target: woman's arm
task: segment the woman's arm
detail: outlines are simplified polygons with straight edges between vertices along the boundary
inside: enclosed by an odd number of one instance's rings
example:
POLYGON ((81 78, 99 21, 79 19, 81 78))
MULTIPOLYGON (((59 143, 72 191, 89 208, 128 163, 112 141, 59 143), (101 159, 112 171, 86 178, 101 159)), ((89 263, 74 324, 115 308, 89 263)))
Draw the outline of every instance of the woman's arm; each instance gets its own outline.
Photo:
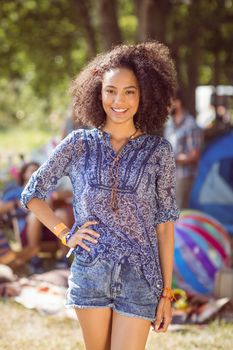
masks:
POLYGON ((167 141, 163 140, 161 151, 161 156, 160 167, 157 178, 156 184, 158 207, 158 211, 156 217, 156 229, 158 241, 159 255, 162 276, 164 287, 162 297, 159 301, 156 313, 155 330, 157 332, 166 332, 167 329, 172 319, 172 314, 171 301, 173 296, 171 291, 174 254, 174 224, 173 222, 177 220, 179 216, 179 210, 176 203, 176 188, 175 184, 176 180, 175 175, 175 161, 171 146, 167 141))
MULTIPOLYGON (((59 224, 61 223, 61 219, 58 218, 48 204, 43 200, 36 198, 32 198, 27 204, 28 209, 34 213, 34 214, 38 219, 40 221, 51 231, 55 234, 55 232, 54 227, 59 224)), ((67 229, 67 233, 69 231, 68 227, 67 229)), ((64 234, 66 233, 64 229, 64 234)))
MULTIPOLYGON (((81 131, 75 131, 68 135, 54 150, 46 162, 34 173, 24 189, 21 196, 21 203, 24 208, 29 208, 40 221, 59 238, 61 239, 62 243, 72 248, 74 248, 78 245, 89 251, 91 249, 81 240, 86 240, 96 244, 96 239, 90 236, 99 237, 99 235, 88 226, 98 224, 95 222, 86 222, 70 236, 69 233, 70 229, 57 217, 52 209, 46 201, 46 199, 51 192, 55 189, 60 179, 64 176, 70 176, 74 157, 82 145, 81 137, 83 132, 81 131)), ((76 230, 76 225, 72 227, 76 230)))
POLYGON ((166 332, 167 329, 172 319, 172 313, 171 302, 169 293, 172 283, 173 257, 174 259, 174 226, 173 222, 166 222, 164 223, 158 224, 156 228, 158 240, 159 252, 160 263, 164 286, 162 295, 166 296, 165 298, 161 298, 158 304, 156 315, 156 320, 154 326, 155 332, 166 332), (168 295, 167 293, 166 288, 168 288, 168 295))
MULTIPOLYGON (((55 214, 48 204, 43 200, 36 198, 32 198, 27 204, 27 206, 42 223, 57 236, 57 233, 55 229, 59 224, 63 224, 59 218, 55 214)), ((99 234, 93 230, 89 228, 90 225, 94 225, 99 222, 93 221, 88 221, 72 235, 66 245, 71 248, 75 248, 79 244, 84 250, 90 251, 89 246, 82 241, 85 240, 95 244, 98 242, 99 234)), ((62 228, 62 232, 58 235, 65 236, 70 231, 68 227, 62 228)))
POLYGON ((164 288, 167 287, 171 288, 172 280, 173 263, 174 259, 174 223, 172 222, 168 222, 164 223, 158 224, 156 229, 157 233, 159 249, 159 255, 160 261, 163 280, 164 284, 164 288))

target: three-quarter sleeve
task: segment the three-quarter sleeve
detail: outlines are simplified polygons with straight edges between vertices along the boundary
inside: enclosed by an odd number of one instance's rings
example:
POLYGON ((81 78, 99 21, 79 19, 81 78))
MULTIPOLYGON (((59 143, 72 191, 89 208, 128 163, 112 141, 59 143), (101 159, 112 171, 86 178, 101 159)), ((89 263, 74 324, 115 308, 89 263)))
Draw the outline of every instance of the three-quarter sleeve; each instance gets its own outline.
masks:
POLYGON ((68 176, 71 164, 73 152, 74 152, 74 142, 75 132, 72 132, 56 147, 48 159, 31 177, 29 181, 23 191, 21 197, 21 202, 23 207, 27 209, 27 204, 32 198, 36 198, 40 199, 45 200, 50 192, 57 186, 58 180, 64 176, 68 176))
POLYGON ((176 183, 175 160, 174 155, 170 143, 162 138, 162 143, 160 151, 160 165, 156 183, 157 200, 158 206, 158 211, 156 214, 156 224, 164 223, 170 221, 175 221, 178 219, 180 211, 177 205, 176 200, 176 183))

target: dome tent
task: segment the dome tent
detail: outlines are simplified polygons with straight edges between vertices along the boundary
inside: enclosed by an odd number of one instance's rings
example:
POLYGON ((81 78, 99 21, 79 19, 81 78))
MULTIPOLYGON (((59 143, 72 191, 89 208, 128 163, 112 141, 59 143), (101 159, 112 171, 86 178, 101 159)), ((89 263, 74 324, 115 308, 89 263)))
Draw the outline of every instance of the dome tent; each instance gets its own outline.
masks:
POLYGON ((233 131, 220 137, 207 146, 202 155, 199 164, 198 173, 193 186, 190 201, 190 208, 199 210, 210 215, 218 220, 230 234, 233 234, 233 131))

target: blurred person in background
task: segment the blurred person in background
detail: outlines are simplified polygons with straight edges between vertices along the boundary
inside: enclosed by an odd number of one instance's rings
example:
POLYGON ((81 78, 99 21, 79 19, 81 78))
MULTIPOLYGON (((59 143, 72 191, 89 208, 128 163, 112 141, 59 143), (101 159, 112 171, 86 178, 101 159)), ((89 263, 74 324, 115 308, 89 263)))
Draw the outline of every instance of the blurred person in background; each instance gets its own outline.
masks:
POLYGON ((24 164, 18 172, 17 170, 17 176, 16 183, 11 183, 3 189, 3 193, 0 202, 0 211, 3 212, 7 219, 11 220, 13 217, 17 218, 18 229, 20 233, 24 230, 26 223, 26 219, 28 212, 21 207, 20 200, 21 194, 23 190, 29 179, 33 173, 35 171, 39 168, 39 164, 36 162, 30 162, 24 164))
POLYGON ((75 122, 75 117, 74 119, 72 111, 72 107, 70 104, 69 107, 68 107, 64 122, 62 126, 61 133, 61 139, 64 139, 70 133, 74 130, 77 129, 77 124, 75 122))
POLYGON ((67 136, 74 130, 79 129, 89 129, 93 128, 90 126, 86 126, 84 125, 80 122, 76 120, 75 119, 72 114, 69 107, 70 114, 65 120, 65 121, 62 127, 61 134, 61 139, 63 139, 67 136))
POLYGON ((27 211, 21 207, 20 200, 21 194, 28 180, 34 171, 39 168, 39 164, 35 162, 30 162, 30 163, 23 165, 20 171, 17 170, 17 177, 16 182, 11 182, 4 187, 0 202, 0 264, 11 264, 20 265, 31 257, 36 253, 36 249, 33 247, 29 247, 29 249, 23 249, 21 253, 12 251, 10 246, 5 235, 5 230, 10 227, 11 229, 16 230, 15 235, 18 234, 20 239, 23 232, 26 226, 28 211, 27 211))
POLYGON ((232 127, 231 122, 231 116, 229 111, 227 107, 228 103, 227 96, 219 96, 215 94, 214 93, 211 97, 210 111, 211 110, 212 111, 211 116, 212 117, 207 119, 209 119, 209 123, 205 125, 204 129, 203 127, 204 139, 205 145, 213 141, 217 138, 227 133, 231 130, 232 127))
MULTIPOLYGON (((67 252, 67 248, 63 246, 57 238, 45 227, 41 223, 34 214, 22 208, 20 201, 21 194, 31 176, 39 167, 39 163, 33 161, 24 164, 19 171, 18 176, 18 183, 7 187, 3 193, 0 203, 0 212, 4 213, 4 221, 10 225, 12 225, 16 235, 20 238, 21 243, 23 247, 29 247, 34 253, 29 263, 28 267, 30 273, 39 273, 43 272, 43 266, 42 261, 38 254, 40 250, 40 245, 42 241, 57 241, 62 253, 61 257, 56 262, 56 267, 61 268, 67 268, 68 266, 67 260, 65 256, 67 252), (13 221, 15 219, 17 224, 15 225, 13 221)), ((68 224, 72 224, 73 216, 70 201, 73 193, 64 187, 60 186, 50 193, 48 201, 54 209, 56 213, 62 220, 68 224)))
POLYGON ((172 99, 172 103, 170 111, 170 117, 166 125, 164 132, 164 137, 171 143, 175 155, 176 165, 176 193, 177 203, 180 209, 188 208, 190 195, 194 178, 196 174, 198 162, 200 157, 202 146, 202 133, 194 118, 185 108, 183 93, 178 89, 172 99))

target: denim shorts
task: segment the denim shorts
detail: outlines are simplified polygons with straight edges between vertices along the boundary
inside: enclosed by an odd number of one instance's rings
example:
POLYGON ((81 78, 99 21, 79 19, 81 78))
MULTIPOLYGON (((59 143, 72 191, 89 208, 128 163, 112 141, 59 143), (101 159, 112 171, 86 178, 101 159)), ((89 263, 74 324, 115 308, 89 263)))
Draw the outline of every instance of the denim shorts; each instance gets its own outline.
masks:
POLYGON ((71 271, 68 282, 69 286, 67 293, 66 307, 81 308, 98 308, 109 307, 120 314, 132 317, 136 317, 152 321, 154 321, 158 302, 158 297, 153 293, 151 288, 144 276, 142 271, 128 262, 127 255, 121 256, 117 262, 107 260, 102 257, 98 256, 91 262, 82 261, 82 257, 75 255, 74 260, 71 266, 71 271))

